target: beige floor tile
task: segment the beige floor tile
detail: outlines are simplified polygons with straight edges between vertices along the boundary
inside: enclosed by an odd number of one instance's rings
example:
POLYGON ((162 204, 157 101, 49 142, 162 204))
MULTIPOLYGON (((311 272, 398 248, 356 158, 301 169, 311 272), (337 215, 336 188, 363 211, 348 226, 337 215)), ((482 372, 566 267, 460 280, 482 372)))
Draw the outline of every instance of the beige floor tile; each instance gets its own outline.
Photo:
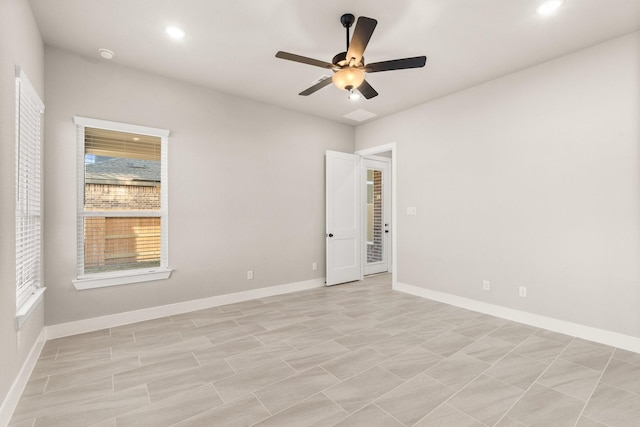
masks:
POLYGON ((498 328, 496 325, 479 321, 475 318, 454 328, 452 332, 474 339, 478 339, 492 332, 498 328))
POLYGON ((382 410, 374 404, 371 404, 346 418, 333 427, 404 427, 404 424, 397 420, 387 413, 382 410))
MULTIPOLYGON (((429 320, 427 321, 419 322, 417 325, 407 331, 413 335, 417 336, 424 339, 425 341, 430 340, 445 333, 454 329, 454 326, 437 320, 429 320)), ((411 317, 412 314, 408 314, 407 317, 411 317)))
POLYGON ((228 329, 224 329, 209 333, 206 335, 210 340, 214 346, 220 344, 235 340, 257 334, 266 331, 263 327, 257 324, 248 324, 243 326, 233 327, 228 329))
POLYGON ((505 416, 494 426, 497 427, 530 427, 517 421, 509 417, 505 416))
POLYGON ((210 410, 201 413, 178 423, 171 425, 173 427, 249 427, 271 415, 257 399, 254 395, 250 394, 236 400, 210 410))
POLYGON ((94 337, 77 341, 70 341, 62 343, 59 347, 56 358, 59 359, 82 353, 94 352, 98 350, 111 348, 115 346, 133 342, 135 341, 133 333, 127 333, 123 335, 100 337, 94 337))
POLYGON ((116 420, 118 427, 134 427, 145 426, 162 427, 169 426, 219 406, 222 405, 222 401, 212 384, 207 384, 199 387, 194 386, 189 390, 183 393, 173 395, 163 400, 117 417, 116 420))
POLYGON ((516 345, 499 339, 488 336, 485 336, 478 339, 461 350, 460 352, 466 355, 470 356, 487 363, 492 364, 499 360, 516 347, 514 346, 516 345))
POLYGON ((593 369, 601 371, 604 369, 613 354, 614 348, 604 345, 576 338, 567 346, 560 356, 564 360, 593 369))
POLYGON ((410 349, 398 355, 379 364, 379 366, 399 377, 406 380, 412 378, 438 363, 444 359, 443 357, 418 346, 410 349))
POLYGON ((174 332, 178 332, 183 334, 196 329, 196 326, 193 321, 189 320, 179 320, 166 325, 160 325, 155 327, 138 330, 134 330, 133 333, 136 340, 142 339, 154 336, 163 336, 170 333, 174 332))
POLYGON ((336 331, 329 327, 325 327, 323 328, 313 329, 309 331, 285 340, 285 342, 298 350, 302 350, 344 336, 343 333, 336 331))
POLYGON ((142 365, 146 365, 172 359, 186 354, 205 350, 214 346, 207 337, 193 337, 195 338, 188 339, 151 350, 152 351, 142 351, 138 353, 139 358, 142 365))
POLYGON ((526 425, 544 426, 553 427, 573 427, 578 419, 584 406, 584 402, 538 384, 534 384, 510 410, 507 415, 511 418, 526 425))
POLYGON ((492 377, 525 390, 528 389, 545 370, 547 365, 538 361, 510 353, 487 370, 486 374, 492 377))
POLYGON ((602 376, 601 381, 607 384, 621 389, 626 391, 640 395, 640 365, 637 365, 618 360, 611 360, 607 366, 602 376))
POLYGON ((50 376, 45 391, 48 392, 71 386, 90 383, 104 377, 111 377, 112 375, 138 368, 141 366, 138 357, 134 356, 131 356, 119 359, 97 362, 85 367, 81 367, 54 375, 50 376))
POLYGON ((418 345, 424 343, 423 339, 415 336, 406 332, 402 332, 387 338, 385 338, 369 345, 369 347, 389 357, 393 357, 402 353, 405 351, 418 345))
POLYGON ((542 337, 534 334, 518 346, 515 351, 516 354, 537 360, 544 363, 550 363, 555 360, 558 356, 566 347, 568 343, 549 338, 542 337))
POLYGON ((489 336, 501 339, 505 341, 510 342, 514 344, 519 344, 523 342, 537 331, 539 329, 525 325, 512 322, 510 322, 501 326, 497 329, 490 333, 489 336))
POLYGON ((214 383, 215 386, 225 403, 232 401, 246 394, 251 393, 259 389, 296 374, 297 372, 283 361, 279 360, 267 364, 232 375, 214 383))
POLYGON ((199 366, 183 371, 178 372, 146 383, 147 388, 151 402, 159 401, 204 385, 234 375, 235 371, 223 360, 218 360, 203 366, 199 366))
POLYGON ((423 374, 412 379, 399 386, 375 401, 376 406, 377 405, 397 419, 401 421, 406 425, 412 425, 416 423, 444 402, 457 391, 423 374))
POLYGON ((345 321, 333 324, 332 329, 347 335, 354 333, 361 330, 370 328, 376 325, 381 322, 374 319, 367 317, 363 317, 355 319, 349 318, 345 321))
POLYGON ((276 414, 255 425, 255 427, 283 427, 287 426, 304 427, 320 427, 331 426, 348 415, 344 410, 325 396, 324 394, 320 393, 302 402, 276 414))
POLYGON ((446 404, 443 404, 428 415, 415 425, 415 427, 485 427, 482 423, 457 410, 446 404))
POLYGON ((300 372, 332 360, 349 352, 349 350, 334 341, 329 341, 306 349, 301 351, 290 353, 282 356, 282 359, 295 369, 300 372))
POLYGON ((47 341, 11 421, 13 427, 33 427, 37 417, 39 425, 90 425, 94 427, 119 427, 123 425, 236 426, 303 426, 362 425, 407 426, 512 427, 567 425, 582 427, 636 426, 640 415, 640 355, 390 290, 390 275, 379 275, 357 283, 285 294, 47 341), (455 391, 444 401, 437 389, 455 391))
POLYGON ((314 367, 304 372, 290 377, 259 390, 255 391, 254 394, 271 413, 276 413, 320 392, 334 385, 340 381, 321 367, 314 367))
POLYGON ((39 417, 47 415, 51 416, 63 414, 69 406, 82 404, 80 403, 106 396, 113 391, 113 382, 111 377, 105 377, 92 383, 74 386, 20 400, 13 414, 13 421, 22 421, 26 419, 39 417))
POLYGON ((196 358, 201 365, 222 359, 239 355, 246 351, 264 346, 258 340, 251 336, 248 336, 216 345, 212 345, 211 347, 193 352, 196 358))
POLYGON ((490 365, 477 359, 458 353, 442 361, 426 371, 426 374, 451 387, 459 390, 463 388, 475 378, 488 368, 490 365))
POLYGON ((552 364, 538 380, 537 382, 543 385, 578 399, 585 401, 590 397, 595 387, 599 380, 601 372, 559 359, 552 364))
POLYGON ((465 413, 474 419, 478 420, 487 425, 493 425, 498 422, 505 412, 509 410, 514 403, 522 396, 523 390, 487 376, 481 375, 452 398, 447 403, 451 406, 465 413))
POLYGON ((44 376, 46 377, 36 378, 35 379, 31 378, 26 385, 21 396, 21 399, 32 397, 38 395, 43 394, 48 381, 48 377, 44 376))
POLYGON ((458 334, 448 331, 446 331, 441 334, 425 342, 422 346, 431 351, 446 357, 455 353, 474 342, 474 340, 463 335, 458 334))
POLYGON ((348 353, 323 364, 321 366, 336 377, 342 380, 346 379, 367 369, 387 359, 387 357, 376 351, 368 347, 364 347, 348 353))
POLYGON ((366 371, 348 379, 325 391, 324 394, 335 402, 348 412, 353 413, 372 402, 384 394, 401 384, 402 380, 385 370, 379 367, 374 367, 366 371))
POLYGON ((226 361, 237 373, 245 370, 254 368, 272 361, 279 359, 283 356, 295 352, 295 348, 288 344, 282 341, 248 350, 240 354, 226 358, 226 361))
MULTIPOLYGON (((172 332, 164 335, 156 335, 143 338, 139 338, 134 341, 111 347, 111 354, 113 359, 121 358, 129 356, 149 355, 154 353, 158 349, 178 343, 185 342, 179 332, 172 332)), ((104 349, 107 351, 110 349, 104 349)))
POLYGON ((619 360, 637 365, 640 365, 640 353, 635 353, 630 351, 624 350, 617 348, 613 355, 613 359, 619 360))
POLYGON ((84 401, 78 404, 68 406, 63 413, 52 415, 48 415, 37 418, 34 427, 56 427, 60 426, 69 427, 84 427, 108 420, 120 414, 128 412, 144 406, 148 404, 148 397, 144 386, 140 386, 120 392, 112 393, 102 397, 88 401, 84 401))
POLYGON ((351 350, 357 349, 392 336, 375 328, 366 328, 336 339, 335 341, 351 350))
POLYGON ((179 372, 182 372, 199 366, 194 356, 189 354, 178 358, 143 366, 122 372, 118 373, 113 376, 114 390, 117 391, 143 384, 163 378, 179 372))
POLYGON ((52 358, 40 359, 34 368, 30 378, 35 379, 58 374, 87 366, 90 366, 96 363, 108 361, 112 360, 112 354, 110 348, 103 348, 92 352, 88 352, 80 353, 66 357, 61 357, 57 359, 52 358))
POLYGON ((599 422, 593 420, 585 416, 582 416, 577 423, 575 427, 609 427, 599 422))
POLYGON ((640 395, 632 393, 602 383, 597 386, 592 397, 587 404, 583 414, 591 419, 602 423, 610 427, 637 427, 640 419, 640 395))
POLYGON ((254 337, 258 339, 262 343, 266 345, 276 343, 283 340, 292 338, 298 335, 304 334, 312 329, 305 326, 300 323, 294 323, 292 324, 275 329, 267 330, 264 332, 254 334, 254 337))

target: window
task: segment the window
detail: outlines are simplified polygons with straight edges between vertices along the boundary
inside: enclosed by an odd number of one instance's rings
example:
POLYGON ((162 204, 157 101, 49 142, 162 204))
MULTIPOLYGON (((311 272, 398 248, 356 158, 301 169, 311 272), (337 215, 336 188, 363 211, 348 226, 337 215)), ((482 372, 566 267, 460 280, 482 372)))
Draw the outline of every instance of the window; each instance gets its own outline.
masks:
POLYGON ((78 149, 78 278, 74 282, 77 289, 85 289, 169 278, 167 246, 167 147, 168 131, 138 126, 79 117, 74 117, 77 127, 78 149))
POLYGON ((44 105, 21 68, 16 67, 16 190, 16 212, 15 216, 16 234, 16 311, 17 328, 19 328, 30 313, 40 300, 44 290, 41 286, 40 266, 41 262, 41 212, 40 208, 41 198, 41 116, 44 111, 44 105))

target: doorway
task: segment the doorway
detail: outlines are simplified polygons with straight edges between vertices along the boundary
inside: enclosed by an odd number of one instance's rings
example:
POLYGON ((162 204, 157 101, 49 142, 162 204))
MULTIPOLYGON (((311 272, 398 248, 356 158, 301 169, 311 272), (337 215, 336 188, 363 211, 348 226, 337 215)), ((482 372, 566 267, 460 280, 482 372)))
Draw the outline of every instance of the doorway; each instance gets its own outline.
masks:
POLYGON ((390 197, 391 193, 390 178, 390 157, 370 156, 364 156, 362 162, 364 194, 363 243, 363 254, 364 276, 382 273, 389 271, 390 245, 390 231, 391 208, 390 197))
POLYGON ((366 168, 362 167, 365 159, 380 160, 388 165, 387 175, 390 179, 384 180, 384 170, 382 174, 383 182, 387 181, 390 188, 386 191, 387 197, 381 196, 388 201, 387 215, 381 218, 382 243, 386 245, 385 260, 380 262, 372 260, 366 274, 374 274, 376 268, 381 272, 386 271, 391 273, 392 288, 397 283, 397 270, 396 205, 396 142, 358 151, 354 154, 326 151, 326 285, 330 286, 351 281, 362 280, 365 274, 367 247, 365 220, 366 204, 366 168))

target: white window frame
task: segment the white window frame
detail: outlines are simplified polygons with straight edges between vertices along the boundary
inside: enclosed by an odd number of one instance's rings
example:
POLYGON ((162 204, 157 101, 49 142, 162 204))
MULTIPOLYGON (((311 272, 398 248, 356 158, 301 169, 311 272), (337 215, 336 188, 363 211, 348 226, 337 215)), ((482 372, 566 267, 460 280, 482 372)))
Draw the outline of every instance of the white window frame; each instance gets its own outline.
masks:
POLYGON ((78 276, 73 282, 76 289, 81 290, 166 279, 170 277, 172 271, 168 266, 168 176, 167 151, 169 130, 148 127, 117 122, 74 116, 77 133, 77 170, 78 174, 77 183, 77 238, 78 242, 77 251, 77 260, 78 276), (160 211, 152 213, 137 212, 131 216, 147 216, 160 217, 161 227, 161 251, 159 267, 126 270, 122 271, 87 274, 84 273, 84 218, 97 214, 93 212, 86 212, 84 208, 85 176, 85 127, 94 128, 153 136, 161 138, 161 174, 160 197, 160 211))
POLYGON ((16 122, 15 136, 16 174, 16 201, 15 210, 16 232, 16 330, 20 329, 30 315, 42 300, 45 289, 42 285, 41 265, 42 251, 41 180, 41 146, 42 142, 41 125, 41 117, 44 112, 44 105, 21 67, 16 66, 16 85, 15 98, 16 122), (29 220, 28 230, 22 229, 20 224, 24 224, 24 218, 29 220))

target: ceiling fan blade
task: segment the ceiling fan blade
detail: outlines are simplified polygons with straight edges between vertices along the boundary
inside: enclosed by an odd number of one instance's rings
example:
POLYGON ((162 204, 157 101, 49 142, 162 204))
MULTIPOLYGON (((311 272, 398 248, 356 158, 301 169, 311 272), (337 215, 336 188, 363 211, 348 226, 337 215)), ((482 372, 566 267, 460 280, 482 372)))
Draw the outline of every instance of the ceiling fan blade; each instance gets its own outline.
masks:
POLYGON ((299 93, 299 95, 303 96, 307 96, 331 84, 332 83, 332 79, 331 78, 327 78, 314 85, 299 93))
POLYGON ((394 70, 416 68, 424 67, 426 63, 426 56, 420 56, 418 57, 406 58, 372 63, 365 66, 365 71, 369 73, 394 70))
POLYGON ((355 58, 355 64, 361 62, 364 52, 377 24, 377 20, 361 16, 358 19, 356 25, 349 47, 347 54, 347 62, 352 58, 355 58))
POLYGON ((314 59, 282 51, 278 51, 275 56, 278 58, 292 61, 306 64, 323 68, 331 69, 333 66, 333 64, 327 62, 314 59))
POLYGON ((378 93, 365 79, 363 82, 357 89, 366 99, 370 99, 378 95, 378 93))

